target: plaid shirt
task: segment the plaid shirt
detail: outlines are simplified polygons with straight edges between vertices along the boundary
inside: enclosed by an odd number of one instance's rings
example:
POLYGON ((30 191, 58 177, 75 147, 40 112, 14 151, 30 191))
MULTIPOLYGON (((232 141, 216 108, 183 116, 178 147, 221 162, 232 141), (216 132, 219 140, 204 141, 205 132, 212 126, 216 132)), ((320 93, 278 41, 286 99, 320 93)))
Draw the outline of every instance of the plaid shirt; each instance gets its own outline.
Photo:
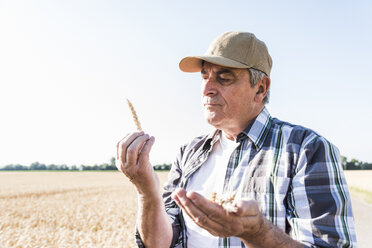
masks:
MULTIPOLYGON (((239 144, 230 157, 224 184, 225 193, 236 189, 238 198, 254 199, 258 202, 261 213, 274 224, 306 247, 356 247, 356 238, 350 198, 342 168, 338 149, 328 141, 313 131, 303 127, 287 123, 271 117, 265 107, 252 124, 239 134, 236 140, 239 144)), ((163 198, 165 203, 166 210, 172 221, 173 234, 172 247, 187 247, 186 227, 182 216, 182 212, 172 199, 171 194, 176 188, 181 187, 185 188, 190 178, 204 163, 212 150, 213 144, 217 142, 221 132, 217 130, 208 136, 201 136, 181 148, 177 159, 173 165, 164 188, 163 198)), ((236 236, 227 238, 219 238, 219 247, 246 247, 236 236)), ((139 247, 144 247, 137 231, 136 240, 139 247)))

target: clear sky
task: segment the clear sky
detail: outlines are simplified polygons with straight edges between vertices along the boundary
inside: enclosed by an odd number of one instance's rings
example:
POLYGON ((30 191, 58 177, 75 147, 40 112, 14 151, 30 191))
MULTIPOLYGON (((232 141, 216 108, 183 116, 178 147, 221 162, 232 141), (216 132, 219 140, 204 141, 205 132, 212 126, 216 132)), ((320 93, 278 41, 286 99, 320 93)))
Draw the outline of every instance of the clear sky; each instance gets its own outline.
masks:
POLYGON ((200 74, 183 73, 178 68, 178 62, 183 56, 203 54, 213 39, 224 32, 234 30, 252 32, 267 44, 273 60, 271 98, 267 108, 274 117, 313 129, 336 145, 344 156, 372 163, 372 133, 369 128, 372 121, 372 81, 370 76, 372 68, 372 2, 368 0, 288 1, 152 1, 148 0, 140 1, 10 1, 0 0, 0 166, 12 163, 29 164, 36 161, 48 164, 53 163, 71 165, 105 163, 115 154, 116 144, 126 133, 135 129, 125 99, 129 98, 137 110, 143 129, 157 138, 150 157, 153 164, 172 162, 180 146, 194 137, 213 130, 204 121, 200 100, 200 74))

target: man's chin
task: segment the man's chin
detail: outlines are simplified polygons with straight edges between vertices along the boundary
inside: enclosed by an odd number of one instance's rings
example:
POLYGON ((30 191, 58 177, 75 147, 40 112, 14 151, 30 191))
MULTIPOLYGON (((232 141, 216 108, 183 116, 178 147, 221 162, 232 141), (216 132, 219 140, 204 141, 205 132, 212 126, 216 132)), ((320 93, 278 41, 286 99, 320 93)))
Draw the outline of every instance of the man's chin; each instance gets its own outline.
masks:
POLYGON ((221 125, 221 118, 218 118, 215 116, 206 115, 205 118, 206 122, 211 125, 218 129, 221 125))

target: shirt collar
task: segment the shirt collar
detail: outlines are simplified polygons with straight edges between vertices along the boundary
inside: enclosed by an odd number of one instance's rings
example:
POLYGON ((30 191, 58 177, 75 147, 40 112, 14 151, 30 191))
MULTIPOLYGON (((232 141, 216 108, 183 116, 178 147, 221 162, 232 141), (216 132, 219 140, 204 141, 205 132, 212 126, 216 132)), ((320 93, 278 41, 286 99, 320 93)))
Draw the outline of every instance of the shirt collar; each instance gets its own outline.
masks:
POLYGON ((265 139, 269 132, 271 126, 272 120, 271 116, 265 106, 263 109, 253 122, 248 125, 237 137, 238 142, 246 136, 250 138, 250 139, 256 147, 257 150, 260 150, 262 147, 265 139))
MULTIPOLYGON (((253 122, 248 125, 237 137, 236 142, 240 142, 246 137, 250 138, 258 151, 262 148, 264 141, 266 137, 269 132, 271 126, 272 120, 271 116, 265 106, 263 109, 253 122)), ((203 148, 211 148, 219 139, 222 131, 217 129, 212 132, 208 135, 205 143, 203 148)))

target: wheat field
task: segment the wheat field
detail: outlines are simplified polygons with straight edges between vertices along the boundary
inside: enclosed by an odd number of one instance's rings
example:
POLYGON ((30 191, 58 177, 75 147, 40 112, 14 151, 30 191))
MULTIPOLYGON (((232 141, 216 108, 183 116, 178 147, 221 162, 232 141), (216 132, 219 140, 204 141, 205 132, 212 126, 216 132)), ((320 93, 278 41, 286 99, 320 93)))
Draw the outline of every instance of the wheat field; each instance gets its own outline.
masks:
MULTIPOLYGON (((120 172, 0 172, 0 248, 17 247, 136 247, 133 236, 135 225, 136 210, 137 206, 135 190, 120 172)), ((371 181, 372 171, 346 171, 345 173, 349 186, 372 190, 371 181)), ((158 173, 162 184, 166 180, 167 172, 158 173)))
MULTIPOLYGON (((135 220, 137 204, 135 191, 126 178, 120 172, 0 172, 0 247, 128 247, 135 247, 133 232, 135 227, 135 220)), ((167 173, 159 173, 161 181, 165 181, 167 173)))
POLYGON ((370 191, 372 192, 372 170, 347 170, 349 171, 345 171, 345 175, 347 182, 349 186, 363 190, 370 191))

